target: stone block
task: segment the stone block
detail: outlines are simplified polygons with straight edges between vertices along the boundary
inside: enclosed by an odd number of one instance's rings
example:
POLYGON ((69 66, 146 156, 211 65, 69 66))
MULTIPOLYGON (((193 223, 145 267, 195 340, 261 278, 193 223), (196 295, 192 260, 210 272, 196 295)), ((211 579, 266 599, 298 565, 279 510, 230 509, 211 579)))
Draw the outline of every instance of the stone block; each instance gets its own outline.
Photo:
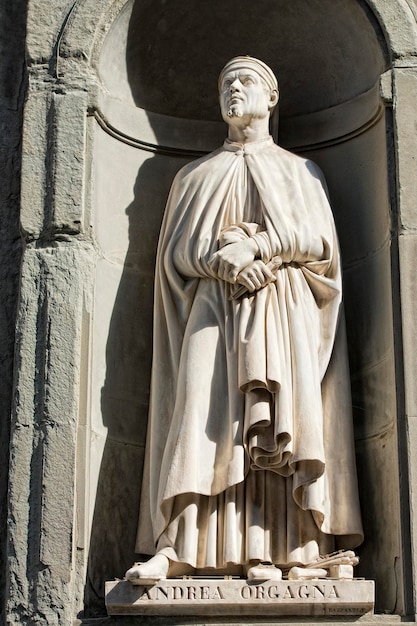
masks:
POLYGON ((44 93, 30 93, 25 108, 25 124, 23 136, 22 153, 21 211, 21 222, 23 231, 30 238, 35 237, 42 229, 45 198, 45 179, 46 145, 47 144, 45 122, 49 105, 49 95, 44 93))
POLYGON ((34 63, 39 62, 43 62, 53 54, 54 47, 56 44, 56 37, 67 14, 69 6, 67 0, 54 0, 53 11, 51 9, 51 4, 49 0, 38 0, 30 3, 29 8, 27 26, 27 48, 28 61, 34 63))
POLYGON ((417 68, 393 70, 394 82, 394 105, 396 113, 396 134, 395 138, 398 173, 397 178, 397 195, 399 218, 399 225, 402 230, 417 229, 417 214, 415 200, 417 193, 417 179, 416 175, 417 153, 417 137, 416 133, 417 123, 417 112, 415 106, 417 95, 417 68))
POLYGON ((54 145, 51 181, 53 189, 51 224, 52 229, 59 231, 67 231, 71 234, 75 234, 83 230, 83 199, 84 185, 85 129, 87 113, 87 97, 85 93, 74 92, 61 95, 54 94, 51 105, 50 116, 50 134, 54 145))
POLYGON ((372 611, 374 604, 374 581, 357 580, 353 581, 319 580, 311 581, 267 581, 262 584, 250 584, 244 579, 167 579, 151 587, 134 586, 126 581, 106 582, 106 604, 109 615, 206 615, 216 616, 237 615, 242 617, 247 615, 302 616, 360 616, 372 611))
POLYGON ((416 9, 412 2, 407 2, 404 0, 367 0, 367 3, 381 24, 385 24, 384 34, 394 57, 405 57, 409 55, 413 55, 417 45, 415 26, 415 21, 416 9))
POLYGON ((417 372, 417 353, 415 349, 417 342, 417 286, 415 274, 415 270, 417 254, 417 235, 409 233, 399 237, 399 257, 401 280, 400 290, 402 323, 404 371, 405 401, 405 411, 407 415, 417 416, 417 381, 415 373, 417 372))
POLYGON ((347 580, 353 580, 353 565, 334 565, 329 568, 329 574, 330 578, 342 579, 347 580))
POLYGON ((74 562, 74 536, 76 449, 80 378, 85 374, 80 361, 80 345, 92 306, 91 296, 95 253, 85 245, 75 246, 62 245, 45 249, 28 248, 23 257, 17 331, 16 361, 19 369, 15 379, 15 407, 12 424, 12 452, 10 465, 9 516, 9 544, 13 557, 10 562, 9 577, 21 582, 19 595, 11 596, 9 609, 14 623, 20 623, 16 615, 20 613, 29 616, 39 611, 48 624, 69 623, 70 601, 74 562), (36 585, 37 591, 34 595, 29 585, 36 585))
POLYGON ((86 95, 82 93, 75 93, 60 95, 34 91, 30 95, 26 104, 25 115, 26 122, 23 143, 22 203, 21 218, 22 227, 28 238, 32 239, 40 237, 51 238, 55 235, 71 235, 83 232, 84 166, 86 110, 86 95))

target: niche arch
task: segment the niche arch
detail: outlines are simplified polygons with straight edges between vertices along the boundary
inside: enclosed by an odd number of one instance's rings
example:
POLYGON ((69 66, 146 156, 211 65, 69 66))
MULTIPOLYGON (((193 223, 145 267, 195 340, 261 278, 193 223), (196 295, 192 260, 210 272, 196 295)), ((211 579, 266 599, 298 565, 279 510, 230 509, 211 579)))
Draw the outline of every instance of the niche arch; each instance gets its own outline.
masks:
MULTIPOLYGON (((58 55, 63 58, 75 58, 93 68, 97 66, 104 38, 114 22, 125 7, 132 0, 101 0, 99 9, 95 0, 79 0, 73 6, 58 38, 58 55)), ((365 4, 369 7, 381 27, 393 60, 416 55, 417 45, 417 32, 415 23, 417 12, 413 4, 405 0, 365 0, 365 4)), ((38 32, 42 23, 33 16, 31 26, 34 32, 38 32)))
MULTIPOLYGON (((90 432, 86 455, 89 483, 83 502, 90 540, 86 597, 87 613, 99 610, 103 580, 122 575, 132 560, 144 449, 150 366, 153 262, 161 218, 170 183, 177 169, 190 160, 218 146, 224 133, 223 125, 215 115, 215 95, 208 103, 197 95, 214 79, 224 60, 242 52, 261 57, 277 70, 283 94, 289 84, 291 95, 283 96, 278 137, 283 145, 317 161, 327 176, 341 243, 345 270, 345 295, 360 483, 366 534, 360 574, 377 580, 378 608, 382 611, 404 611, 405 597, 401 559, 405 538, 402 534, 398 493, 399 472, 392 297, 390 187, 386 134, 390 103, 381 99, 379 78, 403 58, 417 53, 415 19, 406 1, 317 0, 309 5, 309 22, 299 23, 298 40, 307 49, 319 40, 314 67, 302 65, 309 56, 298 50, 288 53, 288 37, 297 27, 295 18, 283 0, 262 1, 269 10, 283 10, 287 19, 275 27, 274 36, 264 38, 261 46, 253 36, 250 51, 234 45, 219 51, 214 46, 217 29, 212 27, 213 41, 202 39, 211 56, 218 52, 218 60, 212 60, 204 82, 199 77, 196 91, 181 99, 181 90, 187 91, 186 77, 197 68, 162 45, 153 63, 134 62, 147 52, 138 45, 158 31, 162 39, 176 19, 175 13, 163 13, 165 3, 148 0, 103 2, 100 15, 92 0, 76 4, 58 45, 62 74, 74 72, 73 58, 88 68, 97 85, 90 113, 92 168, 92 224, 98 246, 95 305, 97 321, 92 328, 90 432), (362 72, 348 72, 358 64, 358 50, 368 61, 362 72), (327 61, 325 81, 319 82, 320 59, 327 61), (285 72, 280 75, 277 59, 285 53, 285 72), (339 59, 324 57, 337 47, 339 59), (309 96, 304 103, 300 95, 306 88, 309 96), (163 84, 163 71, 169 78, 169 86, 163 84), (280 48, 279 33, 287 35, 280 48), (340 10, 346 11, 345 19, 340 21, 340 10), (311 19, 320 10, 322 19, 311 19), (348 41, 349 55, 342 47, 348 41), (175 72, 175 61, 182 67, 175 72)), ((192 0, 187 0, 187 14, 193 22, 192 0)))

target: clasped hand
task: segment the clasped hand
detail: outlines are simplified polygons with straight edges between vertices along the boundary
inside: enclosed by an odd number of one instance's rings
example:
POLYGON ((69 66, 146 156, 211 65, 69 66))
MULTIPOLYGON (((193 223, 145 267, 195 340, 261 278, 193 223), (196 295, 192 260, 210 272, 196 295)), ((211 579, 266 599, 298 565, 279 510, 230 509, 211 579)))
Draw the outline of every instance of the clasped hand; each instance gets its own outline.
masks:
MULTIPOLYGON (((275 276, 264 262, 260 259, 254 261, 240 272, 237 277, 236 282, 241 285, 250 293, 252 293, 264 287, 271 282, 276 280, 275 276)), ((240 294, 240 290, 235 293, 234 298, 240 294)))
POLYGON ((209 261, 209 265, 212 271, 216 273, 219 278, 232 284, 238 283, 242 285, 251 293, 263 287, 276 278, 262 260, 254 260, 258 251, 258 247, 255 241, 247 238, 246 240, 226 245, 214 254, 209 261))

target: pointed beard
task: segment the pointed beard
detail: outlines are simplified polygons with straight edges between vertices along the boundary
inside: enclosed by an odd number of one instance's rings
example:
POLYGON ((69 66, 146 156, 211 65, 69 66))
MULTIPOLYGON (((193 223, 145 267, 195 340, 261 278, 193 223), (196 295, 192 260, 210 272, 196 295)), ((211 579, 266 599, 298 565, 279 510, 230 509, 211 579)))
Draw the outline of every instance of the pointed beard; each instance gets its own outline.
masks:
POLYGON ((242 112, 235 106, 233 106, 229 108, 227 112, 227 116, 230 118, 235 117, 239 118, 242 117, 242 112))

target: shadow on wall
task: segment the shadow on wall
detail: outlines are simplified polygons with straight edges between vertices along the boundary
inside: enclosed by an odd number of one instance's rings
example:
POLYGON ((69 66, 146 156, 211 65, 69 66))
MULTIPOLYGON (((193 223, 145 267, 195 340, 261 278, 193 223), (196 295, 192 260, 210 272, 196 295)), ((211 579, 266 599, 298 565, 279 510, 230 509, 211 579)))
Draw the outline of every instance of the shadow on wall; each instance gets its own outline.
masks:
POLYGON ((7 552, 7 502, 10 434, 10 417, 12 410, 12 400, 13 370, 15 333, 22 245, 19 225, 20 199, 21 149, 23 111, 26 89, 25 53, 27 2, 23 0, 17 0, 12 3, 0 3, 0 48, 2 52, 0 63, 0 205, 1 209, 0 248, 0 300, 2 304, 0 308, 0 396, 2 400, 0 406, 0 622, 5 624, 5 596, 8 583, 7 552))
POLYGON ((101 463, 91 535, 85 596, 86 615, 93 616, 103 614, 104 581, 123 576, 135 559, 134 550, 137 526, 147 419, 152 347, 153 279, 156 249, 161 220, 171 180, 184 161, 177 158, 167 162, 166 157, 155 155, 145 160, 138 173, 134 189, 134 201, 125 209, 129 220, 129 246, 112 314, 106 348, 106 376, 101 399, 102 417, 108 433, 101 463))

